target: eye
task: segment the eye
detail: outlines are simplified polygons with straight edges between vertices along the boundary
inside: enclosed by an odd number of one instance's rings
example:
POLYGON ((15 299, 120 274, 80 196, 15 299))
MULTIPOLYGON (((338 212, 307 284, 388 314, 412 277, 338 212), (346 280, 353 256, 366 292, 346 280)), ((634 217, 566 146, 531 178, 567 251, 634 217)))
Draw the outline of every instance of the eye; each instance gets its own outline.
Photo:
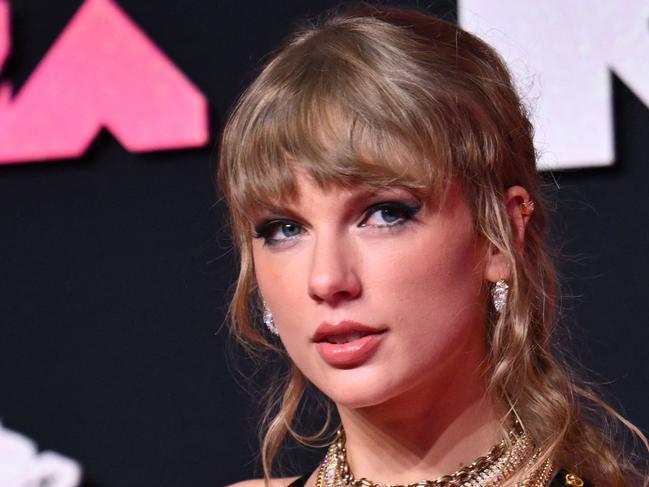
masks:
POLYGON ((406 223, 412 219, 417 212, 421 209, 421 205, 412 205, 401 202, 383 202, 369 208, 366 212, 360 226, 387 227, 392 227, 406 223))
POLYGON ((303 227, 295 222, 287 220, 272 220, 263 223, 255 227, 253 238, 262 238, 265 245, 273 246, 284 241, 292 240, 303 232, 303 227))

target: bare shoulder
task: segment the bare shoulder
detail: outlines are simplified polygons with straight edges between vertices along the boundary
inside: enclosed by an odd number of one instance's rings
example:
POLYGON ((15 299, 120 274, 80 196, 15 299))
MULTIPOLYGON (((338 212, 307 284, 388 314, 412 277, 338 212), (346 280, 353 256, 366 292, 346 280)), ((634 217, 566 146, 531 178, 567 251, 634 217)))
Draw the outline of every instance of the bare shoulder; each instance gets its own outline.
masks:
MULTIPOLYGON (((263 479, 255 479, 251 480, 247 480, 228 485, 227 487, 265 487, 263 479)), ((272 479, 271 482, 270 487, 287 487, 299 477, 289 477, 291 478, 272 479)))

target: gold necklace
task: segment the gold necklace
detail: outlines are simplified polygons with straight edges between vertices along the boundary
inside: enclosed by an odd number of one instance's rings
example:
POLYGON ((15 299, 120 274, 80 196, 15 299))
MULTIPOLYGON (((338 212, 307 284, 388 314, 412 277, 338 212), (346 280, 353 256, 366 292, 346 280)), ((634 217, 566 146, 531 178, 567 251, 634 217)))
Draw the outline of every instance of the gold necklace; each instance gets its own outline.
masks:
MULTIPOLYGON (((509 434, 513 445, 508 450, 504 440, 493 447, 486 456, 480 457, 472 463, 450 475, 446 475, 433 480, 424 480, 408 484, 379 484, 365 478, 355 479, 346 458, 345 437, 344 430, 340 427, 334 441, 330 446, 320 466, 316 481, 316 487, 480 487, 498 487, 525 466, 530 467, 535 463, 541 454, 539 450, 535 451, 531 441, 524 432, 518 431, 516 426, 509 434)), ((546 460, 539 468, 534 470, 525 480, 516 483, 511 487, 545 487, 549 482, 553 469, 552 460, 546 460)))

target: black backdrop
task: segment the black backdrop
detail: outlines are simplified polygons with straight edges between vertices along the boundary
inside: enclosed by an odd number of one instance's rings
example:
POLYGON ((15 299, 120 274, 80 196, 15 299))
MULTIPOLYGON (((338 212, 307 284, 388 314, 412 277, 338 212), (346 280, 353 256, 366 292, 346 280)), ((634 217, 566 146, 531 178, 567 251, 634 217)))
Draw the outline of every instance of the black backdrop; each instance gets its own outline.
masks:
MULTIPOLYGON (((76 459, 84 466, 86 486, 217 486, 254 475, 254 402, 234 381, 225 356, 227 338, 220 326, 234 267, 213 183, 215 141, 204 149, 137 155, 127 153, 108 133, 103 133, 83 159, 0 168, 0 420, 37 441, 39 445, 76 459)), ((553 237, 561 249, 560 267, 567 287, 564 306, 576 356, 599 382, 606 382, 607 396, 643 429, 649 428, 647 344, 649 340, 648 300, 649 256, 649 111, 620 81, 614 80, 617 163, 611 168, 556 173, 548 192, 555 204, 553 237)), ((119 0, 119 4, 211 101, 212 133, 217 133, 225 114, 261 59, 289 31, 297 19, 334 5, 332 1, 241 2, 160 0, 155 2, 119 0)), ((19 89, 80 4, 80 0, 13 0, 12 7, 13 51, 2 76, 19 89)), ((430 2, 430 11, 455 19, 454 2, 430 2)))

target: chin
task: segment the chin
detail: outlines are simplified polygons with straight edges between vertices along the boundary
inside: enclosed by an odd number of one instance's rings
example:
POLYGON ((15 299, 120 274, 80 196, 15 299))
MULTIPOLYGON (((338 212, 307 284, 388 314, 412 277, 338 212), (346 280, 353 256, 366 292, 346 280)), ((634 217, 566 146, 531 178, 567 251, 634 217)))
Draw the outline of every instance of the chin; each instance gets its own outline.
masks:
POLYGON ((397 384, 409 383, 406 381, 388 380, 384 375, 380 375, 375 371, 355 369, 337 370, 325 379, 315 381, 314 385, 338 406, 348 409, 357 409, 375 406, 383 403, 401 393, 397 384))
POLYGON ((346 391, 346 393, 340 394, 326 394, 339 408, 352 409, 358 409, 376 406, 384 402, 389 398, 384 394, 377 393, 373 394, 366 391, 360 391, 356 392, 346 391))

